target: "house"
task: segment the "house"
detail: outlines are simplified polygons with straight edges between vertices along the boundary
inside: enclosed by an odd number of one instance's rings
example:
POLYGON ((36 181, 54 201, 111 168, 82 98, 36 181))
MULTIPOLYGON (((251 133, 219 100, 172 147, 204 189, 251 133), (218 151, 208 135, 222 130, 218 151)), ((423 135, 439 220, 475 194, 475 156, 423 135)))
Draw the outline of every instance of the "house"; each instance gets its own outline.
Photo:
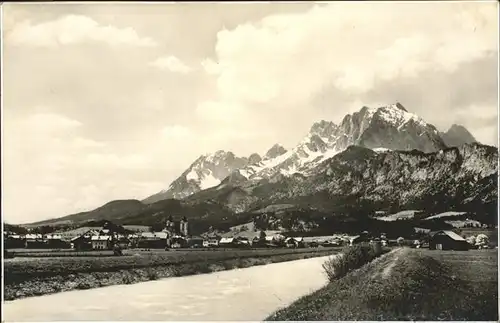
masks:
POLYGON ((79 250, 90 250, 92 249, 91 236, 90 236, 83 235, 72 238, 70 241, 70 245, 72 249, 79 250))
POLYGON ((219 243, 220 238, 215 236, 213 237, 209 237, 203 242, 205 243, 206 241, 207 246, 210 247, 216 247, 220 244, 219 243))
POLYGON ((304 247, 304 239, 301 237, 290 237, 285 240, 286 247, 291 248, 299 248, 304 247))
POLYGON ((236 237, 235 240, 235 246, 238 247, 247 248, 251 246, 251 241, 246 237, 236 237))
POLYGON ((65 248, 69 248, 70 246, 71 245, 67 242, 62 240, 62 236, 57 234, 50 234, 44 237, 48 248, 61 248, 59 249, 65 248))
POLYGON ((266 247, 266 241, 265 239, 261 240, 261 238, 257 236, 252 239, 252 246, 255 247, 259 248, 260 247, 266 247))
POLYGON ((321 245, 325 247, 334 247, 341 246, 342 244, 342 240, 339 238, 334 238, 326 241, 321 244, 321 245))
POLYGON ((137 233, 144 232, 148 232, 150 231, 150 227, 149 226, 139 225, 123 225, 123 228, 131 232, 137 233))
POLYGON ((172 248, 182 248, 187 247, 188 243, 185 237, 183 237, 179 235, 176 235, 169 239, 169 246, 172 248))
POLYGON ((143 232, 139 235, 138 246, 140 248, 164 248, 168 246, 169 244, 169 233, 167 232, 143 232))
POLYGON ((24 248, 25 246, 25 241, 24 236, 22 236, 18 234, 13 233, 9 233, 5 234, 4 232, 4 244, 5 248, 24 248))
POLYGON ((235 245, 235 238, 231 237, 225 237, 221 238, 218 245, 221 247, 231 247, 235 245))
POLYGON ((319 245, 318 239, 315 237, 303 237, 303 242, 306 246, 311 247, 318 247, 319 245))
POLYGON ((70 240, 71 244, 71 247, 77 250, 91 250, 92 248, 92 242, 91 240, 93 236, 95 236, 99 235, 99 229, 91 229, 87 231, 82 233, 78 236, 75 237, 70 240))
POLYGON ((429 249, 434 250, 468 250, 470 246, 468 242, 464 238, 452 231, 446 230, 440 230, 442 231, 431 232, 429 239, 429 249))
POLYGON ((108 250, 112 248, 112 237, 108 235, 95 235, 91 237, 91 241, 92 249, 97 250, 108 250))
POLYGON ((25 239, 25 248, 30 249, 36 249, 45 248, 47 247, 46 242, 43 238, 42 234, 26 234, 25 239))
POLYGON ((77 238, 89 232, 98 232, 101 228, 102 227, 90 226, 84 226, 86 227, 82 227, 67 231, 58 231, 53 233, 59 235, 60 235, 62 240, 66 241, 70 241, 75 238, 77 238))
POLYGON ((362 242, 363 239, 362 236, 358 235, 356 236, 350 237, 349 242, 349 243, 351 246, 355 244, 357 244, 361 242, 362 242))
MULTIPOLYGON (((203 238, 199 237, 189 237, 191 238, 187 239, 187 243, 188 247, 193 248, 199 248, 204 247, 204 243, 205 241, 203 238)), ((208 247, 208 242, 207 245, 208 247)))

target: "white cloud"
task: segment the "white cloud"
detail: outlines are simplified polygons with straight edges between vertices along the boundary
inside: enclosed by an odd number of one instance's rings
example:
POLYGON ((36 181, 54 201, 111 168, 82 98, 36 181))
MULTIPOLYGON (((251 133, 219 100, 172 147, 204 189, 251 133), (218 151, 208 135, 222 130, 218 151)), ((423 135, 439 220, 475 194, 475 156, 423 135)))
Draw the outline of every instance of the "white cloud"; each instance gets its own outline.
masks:
POLYGON ((247 116, 247 111, 242 105, 235 102, 215 101, 206 101, 199 104, 196 109, 196 114, 203 119, 206 120, 224 123, 237 123, 238 121, 245 120, 247 116))
POLYGON ((86 16, 80 15, 65 15, 56 20, 40 23, 34 25, 28 20, 18 23, 6 36, 6 41, 12 44, 39 47, 56 47, 60 45, 69 45, 87 42, 89 41, 106 43, 112 46, 124 45, 142 47, 153 47, 158 45, 153 39, 146 37, 140 37, 133 28, 120 28, 109 25, 101 25, 96 21, 86 16))
POLYGON ((438 6, 425 6, 417 4, 353 3, 332 3, 327 5, 317 6, 304 13, 269 16, 258 22, 243 24, 232 30, 222 30, 217 34, 216 61, 206 59, 202 64, 207 72, 217 75, 218 90, 222 100, 229 99, 243 103, 278 101, 284 105, 295 102, 304 102, 324 84, 332 83, 343 90, 362 93, 372 88, 377 78, 388 80, 403 76, 414 76, 424 69, 451 70, 461 63, 483 56, 488 51, 497 49, 496 5, 492 4, 465 4, 461 7, 454 4, 442 4, 438 6), (425 24, 414 18, 416 14, 427 19, 425 24), (468 19, 465 23, 463 17, 468 19))
POLYGON ((72 144, 76 149, 81 148, 101 148, 106 147, 106 143, 101 142, 86 138, 78 137, 72 141, 72 144))
POLYGON ((146 156, 136 154, 132 154, 120 155, 112 153, 92 153, 85 156, 84 162, 85 166, 90 166, 90 170, 95 170, 96 168, 115 169, 125 170, 126 169, 137 169, 146 168, 150 161, 146 156))
POLYGON ((161 129, 161 133, 164 138, 169 139, 184 139, 191 136, 191 132, 188 128, 178 125, 174 125, 172 126, 167 126, 161 129))
POLYGON ((24 122, 29 130, 40 130, 50 132, 73 129, 81 126, 83 124, 76 120, 67 117, 63 115, 51 113, 39 113, 29 116, 24 122))
POLYGON ((214 75, 219 74, 221 71, 220 67, 216 62, 209 58, 207 58, 203 60, 202 61, 200 64, 205 71, 206 73, 214 75))
POLYGON ((164 70, 170 70, 168 71, 184 74, 186 74, 192 71, 192 68, 183 63, 181 60, 174 56, 166 56, 164 57, 160 57, 153 61, 150 65, 158 68, 164 70))

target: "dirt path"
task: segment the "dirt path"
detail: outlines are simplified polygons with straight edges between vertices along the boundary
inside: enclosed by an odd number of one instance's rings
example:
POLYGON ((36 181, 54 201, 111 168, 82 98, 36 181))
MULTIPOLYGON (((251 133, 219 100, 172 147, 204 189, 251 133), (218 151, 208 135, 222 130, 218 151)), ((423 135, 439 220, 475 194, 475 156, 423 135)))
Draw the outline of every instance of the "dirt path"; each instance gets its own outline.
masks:
POLYGON ((380 279, 378 278, 386 279, 389 277, 393 269, 397 263, 400 258, 408 253, 408 250, 405 248, 398 248, 375 260, 380 263, 388 262, 388 264, 382 267, 382 269, 374 273, 371 278, 374 279, 380 279))

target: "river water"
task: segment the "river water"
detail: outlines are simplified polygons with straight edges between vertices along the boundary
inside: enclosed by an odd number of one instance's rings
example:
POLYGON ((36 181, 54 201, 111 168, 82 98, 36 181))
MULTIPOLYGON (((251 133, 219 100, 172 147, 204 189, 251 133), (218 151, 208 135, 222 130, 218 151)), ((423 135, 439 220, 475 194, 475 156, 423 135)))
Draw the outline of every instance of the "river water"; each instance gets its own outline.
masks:
POLYGON ((5 302, 3 308, 4 321, 75 321, 84 320, 117 321, 121 320, 132 321, 160 320, 165 321, 173 320, 180 321, 236 321, 240 320, 253 321, 263 320, 276 310, 290 304, 295 300, 320 288, 326 284, 327 280, 321 265, 328 257, 314 258, 192 276, 169 278, 130 285, 119 285, 87 290, 72 291, 5 302))

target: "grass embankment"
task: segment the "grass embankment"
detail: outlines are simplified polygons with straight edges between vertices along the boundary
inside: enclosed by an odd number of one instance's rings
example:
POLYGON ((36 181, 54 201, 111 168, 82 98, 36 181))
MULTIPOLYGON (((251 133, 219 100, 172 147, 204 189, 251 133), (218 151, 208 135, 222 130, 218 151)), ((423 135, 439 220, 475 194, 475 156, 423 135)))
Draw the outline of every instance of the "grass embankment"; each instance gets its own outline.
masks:
POLYGON ((395 250, 336 280, 314 293, 300 299, 287 308, 278 311, 266 320, 371 320, 375 321, 384 320, 402 321, 407 320, 498 320, 497 263, 497 251, 488 251, 445 252, 402 248, 395 250))
POLYGON ((162 278, 184 276, 267 264, 329 255, 339 249, 331 248, 316 249, 246 250, 218 251, 175 251, 140 253, 133 255, 118 257, 73 257, 31 258, 15 258, 4 261, 4 290, 5 300, 48 294, 79 289, 85 289, 122 284, 130 284, 162 278))

